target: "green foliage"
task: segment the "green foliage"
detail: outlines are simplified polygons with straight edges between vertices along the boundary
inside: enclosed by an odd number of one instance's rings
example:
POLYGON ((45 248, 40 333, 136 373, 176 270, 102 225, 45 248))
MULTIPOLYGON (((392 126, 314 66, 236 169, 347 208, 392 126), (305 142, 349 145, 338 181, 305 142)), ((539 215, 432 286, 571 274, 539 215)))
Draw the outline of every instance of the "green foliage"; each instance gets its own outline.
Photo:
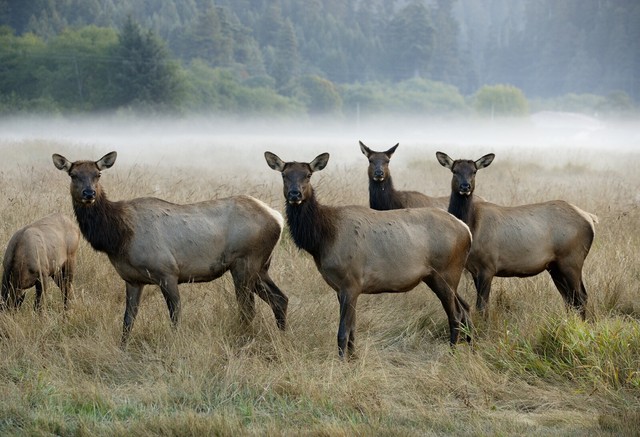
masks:
POLYGON ((522 375, 548 379, 561 378, 571 380, 578 380, 586 384, 596 386, 601 385, 617 389, 640 389, 640 371, 637 366, 640 361, 640 325, 637 321, 627 318, 612 318, 596 323, 589 323, 579 320, 576 316, 565 319, 550 318, 534 333, 527 338, 507 331, 500 339, 494 350, 486 351, 495 365, 502 369, 522 375))
POLYGON ((337 89, 333 83, 320 77, 311 75, 301 77, 296 83, 293 93, 297 96, 300 101, 304 103, 307 109, 310 114, 336 114, 340 113, 342 106, 342 99, 337 89))
MULTIPOLYGON (((232 70, 238 82, 256 80, 265 82, 281 96, 297 100, 311 112, 340 113, 338 100, 323 102, 307 92, 294 92, 307 75, 326 80, 334 87, 349 89, 342 97, 345 108, 360 106, 375 112, 384 110, 434 112, 466 107, 447 90, 435 95, 387 90, 410 79, 444 83, 469 96, 487 83, 511 83, 540 105, 553 101, 557 95, 601 96, 599 104, 583 100, 587 107, 574 109, 605 115, 634 113, 640 100, 640 51, 634 49, 640 37, 640 4, 629 2, 622 4, 609 1, 592 3, 546 0, 513 0, 506 8, 501 0, 432 1, 374 0, 367 2, 324 0, 302 3, 290 0, 200 1, 167 0, 163 1, 34 0, 21 2, 0 0, 0 39, 0 101, 22 109, 44 103, 64 112, 147 107, 175 111, 192 105, 185 93, 184 70, 197 58, 211 67, 232 70), (373 95, 367 97, 358 84, 364 84, 373 95), (116 29, 122 29, 119 40, 113 41, 116 29), (351 95, 358 103, 350 105, 351 95)), ((481 114, 519 115, 527 113, 527 103, 494 95, 473 103, 481 114)))
POLYGON ((527 115, 529 111, 528 102, 521 90, 511 85, 504 85, 500 84, 491 86, 487 85, 482 87, 475 95, 473 99, 473 105, 477 113, 486 116, 520 116, 527 115))
POLYGON ((47 92, 62 108, 73 110, 90 110, 104 107, 105 103, 110 101, 113 90, 109 85, 112 75, 113 61, 110 55, 118 40, 115 29, 87 26, 76 30, 67 29, 52 40, 48 45, 50 72, 46 81, 47 92))
POLYGON ((117 60, 113 78, 114 86, 114 105, 120 107, 124 106, 143 107, 148 106, 171 109, 179 102, 182 84, 178 72, 179 66, 176 62, 169 59, 169 55, 162 41, 152 31, 145 31, 130 17, 118 37, 118 43, 113 52, 117 60))
POLYGON ((382 114, 387 113, 432 115, 455 114, 463 114, 469 111, 463 96, 454 86, 419 78, 415 78, 395 84, 370 83, 353 85, 346 85, 341 87, 342 91, 345 111, 352 112, 358 107, 363 114, 382 114))
POLYGON ((230 70, 209 67, 203 60, 194 60, 190 65, 186 73, 187 90, 184 105, 189 111, 210 111, 233 114, 239 114, 243 113, 256 114, 286 115, 296 113, 302 110, 301 105, 294 100, 280 95, 268 86, 269 81, 254 81, 253 83, 241 84, 230 70))

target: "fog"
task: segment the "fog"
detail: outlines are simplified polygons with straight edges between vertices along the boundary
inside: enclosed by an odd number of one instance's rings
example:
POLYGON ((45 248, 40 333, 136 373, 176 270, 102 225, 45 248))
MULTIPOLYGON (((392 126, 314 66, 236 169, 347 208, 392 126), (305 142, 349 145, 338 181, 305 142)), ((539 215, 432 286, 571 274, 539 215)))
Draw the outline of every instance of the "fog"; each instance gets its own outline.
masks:
POLYGON ((399 142, 403 153, 397 153, 393 162, 414 159, 434 159, 435 150, 443 150, 454 158, 476 158, 491 151, 503 159, 518 159, 554 166, 572 163, 606 168, 613 165, 620 154, 630 154, 634 160, 640 151, 640 123, 636 120, 605 121, 579 114, 541 112, 522 119, 476 120, 449 119, 385 118, 352 121, 319 119, 285 120, 250 119, 246 120, 198 117, 175 119, 161 117, 144 119, 127 120, 112 116, 97 118, 47 118, 43 117, 7 118, 0 120, 0 138, 2 149, 19 148, 27 142, 40 142, 52 152, 69 153, 69 159, 95 159, 112 150, 118 151, 121 164, 175 165, 190 166, 227 166, 231 164, 252 168, 251 164, 264 165, 262 155, 265 150, 273 151, 285 160, 309 161, 321 152, 331 152, 334 166, 362 163, 358 139, 377 150, 384 150, 399 142))

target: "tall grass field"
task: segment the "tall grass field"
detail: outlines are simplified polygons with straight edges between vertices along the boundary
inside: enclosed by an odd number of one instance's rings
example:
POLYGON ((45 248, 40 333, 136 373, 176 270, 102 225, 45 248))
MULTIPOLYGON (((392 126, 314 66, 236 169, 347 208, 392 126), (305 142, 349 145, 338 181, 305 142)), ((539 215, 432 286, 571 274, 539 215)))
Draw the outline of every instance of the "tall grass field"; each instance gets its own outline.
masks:
MULTIPOLYGON (((504 206, 562 198, 598 216, 596 236, 583 270, 588 296, 587 321, 567 309, 547 273, 530 278, 494 278, 487 319, 473 312, 475 344, 449 348, 447 316, 433 292, 423 284, 408 293, 359 296, 355 359, 340 361, 337 351, 338 302, 335 293, 322 279, 311 257, 294 246, 286 228, 274 254, 270 275, 290 299, 286 332, 278 331, 269 305, 256 298, 257 316, 249 328, 240 324, 231 275, 206 284, 181 284, 182 317, 176 330, 171 326, 166 305, 157 286, 147 286, 127 347, 120 348, 125 286, 106 257, 81 241, 70 309, 64 315, 60 290, 49 279, 42 312, 33 312, 34 290, 29 290, 21 310, 0 313, 0 435, 81 435, 102 436, 157 435, 310 435, 333 436, 370 435, 464 435, 611 436, 640 434, 640 149, 613 147, 603 138, 600 147, 548 143, 535 149, 532 137, 507 147, 492 143, 490 134, 471 145, 427 139, 403 141, 403 132, 388 132, 386 137, 370 138, 363 132, 344 138, 306 136, 302 131, 284 143, 275 132, 267 137, 164 137, 142 144, 127 144, 127 137, 97 140, 95 136, 64 138, 38 134, 0 139, 0 256, 15 230, 57 210, 73 217, 68 176, 53 166, 51 153, 60 153, 71 160, 98 159, 113 149, 119 152, 114 168, 103 171, 101 181, 111 201, 151 195, 182 204, 239 194, 251 194, 284 213, 281 177, 266 166, 262 153, 269 149, 285 160, 310 161, 325 150, 332 154, 327 168, 311 177, 320 202, 333 205, 368 204, 367 159, 359 152, 358 139, 380 151, 402 142, 390 165, 396 188, 417 190, 432 195, 448 195, 452 174, 437 163, 434 153, 440 149, 454 158, 476 158, 495 151, 495 163, 478 173, 476 194, 504 206)), ((466 271, 458 291, 474 307, 476 298, 472 280, 466 271)))

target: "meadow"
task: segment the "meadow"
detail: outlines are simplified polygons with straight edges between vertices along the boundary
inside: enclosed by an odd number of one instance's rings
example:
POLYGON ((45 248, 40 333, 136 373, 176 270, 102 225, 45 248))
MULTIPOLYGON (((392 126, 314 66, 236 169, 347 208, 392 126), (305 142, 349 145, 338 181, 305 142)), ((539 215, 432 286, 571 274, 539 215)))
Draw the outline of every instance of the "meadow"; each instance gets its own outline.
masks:
MULTIPOLYGON (((177 330, 171 327, 165 303, 157 287, 147 286, 128 346, 120 348, 125 285, 106 258, 82 241, 70 310, 63 315, 61 293, 50 280, 41 315, 32 310, 35 291, 30 290, 20 311, 0 315, 0 435, 475 435, 610 436, 640 433, 640 200, 639 137, 625 137, 626 149, 602 135, 586 146, 545 141, 537 148, 530 146, 539 139, 530 136, 507 147, 488 130, 468 143, 444 138, 403 139, 403 132, 341 137, 306 135, 302 128, 284 142, 275 131, 270 136, 178 135, 128 144, 127 135, 97 139, 96 133, 69 137, 39 134, 0 137, 0 240, 3 249, 15 230, 55 210, 72 215, 68 176, 53 167, 51 153, 61 153, 71 160, 99 158, 114 149, 119 153, 115 166, 103 172, 101 182, 112 201, 150 195, 181 203, 239 194, 251 194, 283 212, 282 178, 266 166, 262 153, 269 149, 286 160, 309 161, 323 151, 333 154, 326 169, 311 178, 320 201, 331 205, 368 204, 366 162, 358 148, 359 139, 378 151, 402 142, 390 165, 396 188, 417 190, 434 195, 448 195, 451 173, 436 162, 435 150, 442 150, 454 158, 478 158, 489 151, 497 154, 492 166, 478 173, 476 193, 495 203, 510 205, 561 198, 597 215, 596 237, 583 272, 589 297, 587 322, 567 310, 547 273, 529 279, 495 278, 487 320, 474 313, 475 344, 449 348, 447 319, 438 299, 424 284, 405 294, 363 296, 359 297, 355 360, 339 361, 336 343, 338 304, 334 291, 322 280, 310 256, 295 247, 286 230, 274 253, 270 276, 289 297, 288 330, 280 332, 266 303, 256 299, 257 316, 249 329, 240 326, 230 274, 208 284, 181 284, 182 318, 177 330)), ((475 288, 466 272, 458 290, 471 305, 475 304, 475 288)))

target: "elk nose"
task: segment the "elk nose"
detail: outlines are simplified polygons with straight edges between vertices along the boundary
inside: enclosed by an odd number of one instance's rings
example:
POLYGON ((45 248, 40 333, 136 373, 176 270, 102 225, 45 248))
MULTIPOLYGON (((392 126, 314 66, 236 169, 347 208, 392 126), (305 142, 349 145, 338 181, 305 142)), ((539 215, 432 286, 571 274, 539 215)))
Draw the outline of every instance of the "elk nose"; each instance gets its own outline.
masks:
POLYGON ((301 203, 302 199, 302 194, 300 191, 296 190, 292 190, 288 192, 287 200, 288 198, 289 203, 293 204, 297 204, 301 203))
POLYGON ((471 184, 466 182, 465 183, 461 183, 459 189, 460 194, 470 194, 471 190, 471 184))
POLYGON ((383 179, 384 179, 384 173, 382 170, 378 169, 377 169, 373 171, 374 180, 379 181, 383 179))
POLYGON ((88 201, 94 200, 96 195, 96 194, 95 190, 91 189, 84 189, 82 192, 82 194, 83 200, 88 201))

